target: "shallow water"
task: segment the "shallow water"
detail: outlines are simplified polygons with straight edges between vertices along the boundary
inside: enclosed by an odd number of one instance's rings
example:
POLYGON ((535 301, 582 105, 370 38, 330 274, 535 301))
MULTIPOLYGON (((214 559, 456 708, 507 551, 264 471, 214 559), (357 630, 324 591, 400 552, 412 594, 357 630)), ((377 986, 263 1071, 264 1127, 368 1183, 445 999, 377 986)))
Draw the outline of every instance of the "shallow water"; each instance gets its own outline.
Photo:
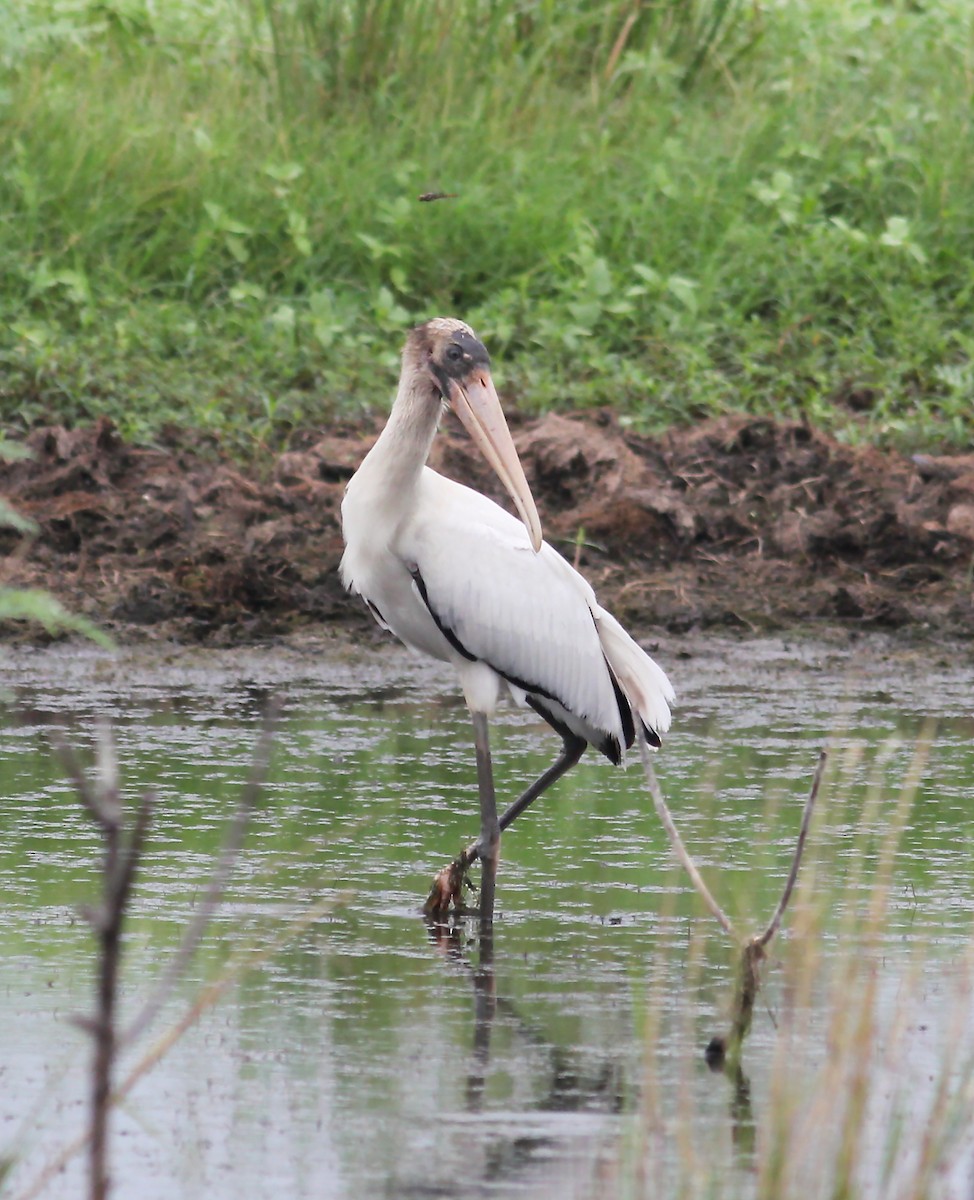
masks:
MULTIPOLYGON (((417 913, 431 877, 477 830, 469 722, 448 671, 392 648, 374 654, 323 644, 227 653, 89 650, 3 651, 0 696, 7 703, 0 760, 5 835, 0 846, 0 945, 5 963, 0 998, 0 1153, 14 1162, 8 1193, 17 1196, 85 1123, 86 1038, 70 1018, 90 1008, 93 938, 77 910, 95 895, 98 839, 48 750, 40 726, 56 720, 86 745, 97 717, 114 725, 127 797, 151 787, 159 800, 127 932, 123 1013, 131 1016, 165 966, 198 902, 243 782, 266 697, 280 691, 286 702, 266 789, 226 896, 198 953, 155 1026, 122 1060, 123 1075, 214 979, 227 979, 226 991, 139 1082, 116 1117, 112 1162, 119 1193, 150 1197, 357 1197, 662 1195, 693 1159, 683 1142, 703 1140, 726 1195, 751 1194, 761 1133, 773 1113, 775 1059, 784 1038, 771 1019, 788 998, 773 964, 745 1055, 750 1097, 705 1067, 701 1049, 720 1027, 732 980, 727 946, 676 868, 635 763, 619 771, 592 755, 515 824, 503 843, 492 976, 484 973, 474 924, 432 934, 417 913)), ((881 1019, 913 1031, 879 1083, 868 1162, 883 1158, 884 1105, 920 1111, 941 1061, 971 933, 974 746, 974 664, 968 652, 902 649, 887 641, 796 643, 712 639, 660 648, 680 698, 673 731, 656 762, 683 835, 720 897, 744 928, 763 924, 778 898, 819 747, 831 737, 832 769, 803 873, 820 905, 822 946, 838 948, 856 915, 867 911, 902 782, 924 730, 935 740, 893 869, 888 920, 868 947, 881 1019)), ((494 728, 498 790, 512 794, 549 764, 558 742, 532 715, 508 711, 494 728)), ((800 1058, 811 1072, 826 1050, 834 1001, 824 985, 806 997, 800 1058)), ((84 1163, 77 1157, 44 1190, 49 1197, 81 1195, 84 1163)), ((789 913, 783 945, 799 948, 789 913)))

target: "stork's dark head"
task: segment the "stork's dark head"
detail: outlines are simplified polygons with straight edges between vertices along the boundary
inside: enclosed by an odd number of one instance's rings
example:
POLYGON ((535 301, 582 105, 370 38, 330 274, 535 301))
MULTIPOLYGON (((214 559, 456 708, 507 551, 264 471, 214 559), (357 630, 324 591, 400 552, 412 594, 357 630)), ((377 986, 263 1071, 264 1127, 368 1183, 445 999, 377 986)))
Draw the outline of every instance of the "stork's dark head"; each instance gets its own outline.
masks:
POLYGON ((452 407, 511 496, 528 532, 534 549, 539 551, 542 541, 541 526, 536 507, 521 466, 491 377, 489 353, 469 326, 455 318, 435 318, 410 331, 403 352, 403 373, 425 375, 442 399, 452 407))
POLYGON ((490 358, 486 349, 468 325, 454 318, 435 318, 410 331, 403 353, 405 367, 426 373, 444 400, 451 403, 451 382, 462 384, 478 368, 489 375, 490 358))

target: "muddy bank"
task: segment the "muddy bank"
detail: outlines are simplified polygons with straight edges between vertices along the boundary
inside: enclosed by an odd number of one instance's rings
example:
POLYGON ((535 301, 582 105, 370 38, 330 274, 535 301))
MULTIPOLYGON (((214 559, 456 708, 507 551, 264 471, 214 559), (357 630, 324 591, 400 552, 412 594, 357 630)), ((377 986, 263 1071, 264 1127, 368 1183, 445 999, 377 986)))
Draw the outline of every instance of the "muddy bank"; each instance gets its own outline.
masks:
MULTIPOLYGON (((654 440, 632 435, 603 413, 511 423, 549 538, 588 575, 604 603, 637 629, 786 628, 810 622, 964 635, 974 633, 974 455, 910 459, 869 448, 850 448, 800 424, 739 417, 713 421, 654 440)), ((375 436, 379 425, 337 427, 323 437, 305 434, 286 452, 246 474, 216 450, 179 434, 154 449, 127 445, 107 421, 83 429, 41 428, 30 435, 31 461, 0 465, 0 495, 40 526, 33 539, 0 529, 0 586, 47 588, 73 609, 88 615, 126 640, 148 635, 220 643, 267 638, 315 623, 357 623, 364 630, 368 617, 342 592, 336 572, 342 548, 338 519, 343 486, 375 436)), ((447 422, 435 445, 431 465, 500 499, 499 486, 459 428, 447 422)))

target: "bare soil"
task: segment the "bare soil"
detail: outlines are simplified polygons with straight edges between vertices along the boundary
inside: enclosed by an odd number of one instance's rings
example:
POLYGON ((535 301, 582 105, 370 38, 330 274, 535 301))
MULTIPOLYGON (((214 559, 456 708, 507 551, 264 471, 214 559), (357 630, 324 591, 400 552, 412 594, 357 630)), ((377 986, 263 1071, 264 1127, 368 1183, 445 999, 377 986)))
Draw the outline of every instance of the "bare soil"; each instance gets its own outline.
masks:
MULTIPOLYGON (((870 628, 905 628, 950 636, 974 635, 974 455, 909 457, 841 444, 804 424, 740 417, 720 419, 651 440, 621 429, 606 413, 510 422, 549 539, 583 570, 607 606, 636 630, 730 628, 765 631, 815 623, 870 628)), ((175 431, 153 449, 125 444, 108 421, 79 429, 37 428, 29 438, 33 459, 0 466, 0 495, 40 526, 33 539, 0 529, 0 586, 42 587, 128 641, 146 635, 218 643, 265 639, 318 623, 366 624, 365 611, 342 591, 336 571, 342 548, 338 513, 344 485, 372 441, 379 424, 337 426, 324 437, 308 433, 292 440, 295 447, 245 472, 214 445, 175 431)), ((497 482, 458 426, 446 423, 435 444, 431 465, 502 500, 497 482)))

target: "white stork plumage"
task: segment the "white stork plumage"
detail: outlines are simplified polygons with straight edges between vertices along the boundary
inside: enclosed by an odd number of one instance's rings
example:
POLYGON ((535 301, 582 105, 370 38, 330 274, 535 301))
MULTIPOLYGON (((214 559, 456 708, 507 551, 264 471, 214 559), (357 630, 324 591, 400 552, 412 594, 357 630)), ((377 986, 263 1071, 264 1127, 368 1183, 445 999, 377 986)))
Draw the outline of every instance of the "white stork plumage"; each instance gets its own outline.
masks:
POLYGON ((341 510, 345 549, 340 568, 344 587, 363 597, 377 621, 410 647, 454 665, 474 722, 481 811, 481 837, 435 879, 426 911, 437 916, 459 901, 464 874, 476 857, 482 859, 481 916, 491 920, 500 832, 552 783, 575 764, 588 744, 617 764, 640 728, 655 747, 669 726, 673 690, 664 672, 598 603, 590 585, 542 537, 540 521, 491 378, 487 351, 466 323, 438 317, 412 330, 405 343, 398 392, 387 424, 347 486, 341 510), (562 755, 497 819, 487 723, 504 691, 540 714, 563 738, 562 755), (511 496, 520 520, 480 493, 430 470, 426 462, 445 402, 451 405, 511 496))

